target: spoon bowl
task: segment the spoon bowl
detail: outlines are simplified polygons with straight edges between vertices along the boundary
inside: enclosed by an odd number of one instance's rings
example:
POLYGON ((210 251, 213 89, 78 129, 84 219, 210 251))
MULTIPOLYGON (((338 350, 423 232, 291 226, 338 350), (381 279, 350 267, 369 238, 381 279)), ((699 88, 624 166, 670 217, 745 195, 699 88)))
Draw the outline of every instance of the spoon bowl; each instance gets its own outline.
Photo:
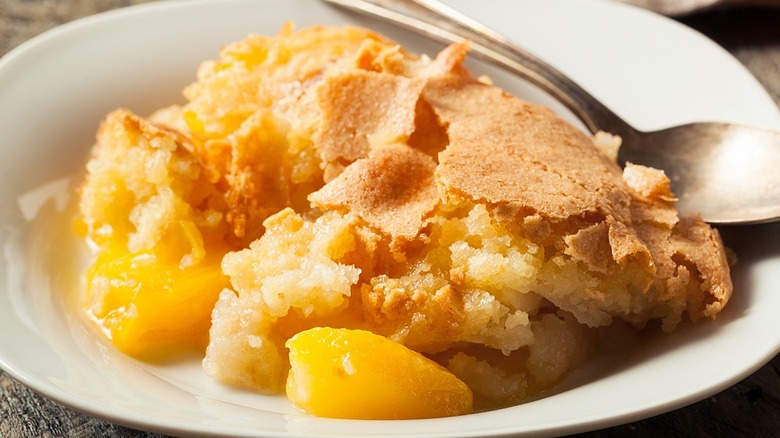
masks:
POLYGON ((383 19, 442 42, 451 43, 469 40, 474 55, 516 74, 542 89, 573 112, 592 134, 602 130, 622 137, 618 160, 621 165, 630 162, 664 170, 672 182, 672 189, 678 198, 677 207, 682 214, 699 213, 705 221, 714 224, 750 224, 780 220, 780 132, 757 127, 718 122, 692 123, 650 132, 639 131, 615 114, 606 106, 565 75, 488 27, 471 19, 437 0, 323 0, 333 4, 383 19))
POLYGON ((672 188, 678 199, 676 206, 683 213, 697 212, 709 222, 721 224, 742 224, 766 222, 780 218, 780 133, 756 127, 734 124, 709 122, 687 124, 656 131, 639 133, 634 137, 625 138, 619 152, 618 160, 620 164, 632 162, 663 169, 672 182, 672 188))

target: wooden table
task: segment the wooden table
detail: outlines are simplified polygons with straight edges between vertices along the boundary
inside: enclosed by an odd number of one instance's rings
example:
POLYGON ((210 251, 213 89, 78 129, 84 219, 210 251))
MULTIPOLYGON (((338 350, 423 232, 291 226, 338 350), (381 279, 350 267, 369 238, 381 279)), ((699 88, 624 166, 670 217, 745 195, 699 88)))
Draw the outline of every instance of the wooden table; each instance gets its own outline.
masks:
MULTIPOLYGON (((714 396, 685 408, 652 418, 604 430, 578 435, 582 437, 594 438, 631 436, 636 437, 726 437, 739 436, 762 437, 780 437, 780 356, 776 356, 771 362, 743 381, 714 396)), ((681 22, 702 32, 731 52, 757 77, 779 105, 780 103, 780 9, 753 8, 749 9, 713 11, 680 19, 681 22)), ((158 437, 158 435, 119 426, 74 411, 49 400, 17 382, 0 370, 0 437, 14 438, 46 436, 90 437, 97 436, 135 437, 158 437)), ((119 7, 147 2, 151 0, 0 0, 0 56, 24 41, 50 28, 79 17, 119 7)))

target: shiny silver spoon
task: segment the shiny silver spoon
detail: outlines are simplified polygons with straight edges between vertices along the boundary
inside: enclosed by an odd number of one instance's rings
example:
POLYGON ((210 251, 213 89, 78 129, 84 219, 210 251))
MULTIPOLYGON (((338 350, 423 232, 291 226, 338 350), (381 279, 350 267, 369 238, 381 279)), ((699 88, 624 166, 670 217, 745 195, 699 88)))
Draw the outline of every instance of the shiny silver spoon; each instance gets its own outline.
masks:
POLYGON ((381 18, 445 43, 471 40, 474 55, 513 72, 539 87, 572 111, 591 132, 604 131, 621 136, 623 140, 618 159, 621 164, 630 162, 663 169, 672 181, 672 189, 679 199, 677 206, 682 213, 700 213, 706 221, 715 224, 747 224, 780 220, 780 132, 755 127, 726 123, 705 122, 688 124, 650 132, 642 132, 632 127, 574 82, 563 74, 494 31, 435 0, 323 0, 329 3, 381 18))

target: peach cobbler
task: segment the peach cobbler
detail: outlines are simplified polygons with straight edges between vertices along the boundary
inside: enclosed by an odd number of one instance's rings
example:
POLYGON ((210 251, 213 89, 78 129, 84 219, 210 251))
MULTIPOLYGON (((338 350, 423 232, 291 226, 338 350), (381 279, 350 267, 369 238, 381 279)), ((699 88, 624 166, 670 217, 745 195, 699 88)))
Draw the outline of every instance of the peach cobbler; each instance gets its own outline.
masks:
POLYGON ((433 58, 411 54, 394 42, 362 28, 317 26, 299 30, 286 26, 276 37, 252 36, 224 48, 218 60, 202 63, 195 82, 183 90, 188 102, 142 117, 122 108, 109 114, 100 127, 80 196, 81 223, 96 256, 87 273, 85 310, 118 349, 138 358, 153 358, 184 346, 203 349, 203 370, 218 381, 266 394, 285 393, 299 408, 320 416, 355 418, 413 418, 452 415, 518 403, 551 388, 587 359, 605 333, 630 332, 652 325, 670 333, 684 319, 714 318, 728 301, 733 286, 719 233, 696 216, 678 217, 668 179, 660 170, 629 164, 621 170, 614 160, 620 139, 604 133, 588 137, 545 108, 517 99, 462 67, 469 45, 453 44, 433 58))

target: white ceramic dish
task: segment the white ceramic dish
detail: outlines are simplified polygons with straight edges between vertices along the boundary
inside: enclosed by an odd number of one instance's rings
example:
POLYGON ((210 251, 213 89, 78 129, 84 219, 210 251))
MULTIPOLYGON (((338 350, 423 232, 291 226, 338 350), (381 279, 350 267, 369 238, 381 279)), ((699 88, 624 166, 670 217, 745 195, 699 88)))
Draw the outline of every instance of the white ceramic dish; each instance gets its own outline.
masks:
MULTIPOLYGON (((734 274, 736 290, 732 303, 717 321, 694 326, 622 354, 596 359, 545 398, 516 407, 447 419, 371 422, 318 419, 299 414, 283 397, 264 397, 223 387, 203 377, 197 358, 164 365, 143 364, 117 353, 68 309, 79 267, 64 206, 82 167, 99 121, 109 111, 122 105, 142 114, 181 100, 180 90, 193 79, 198 62, 215 57, 220 46, 251 33, 274 33, 288 19, 301 25, 355 23, 372 27, 419 51, 432 53, 439 47, 369 20, 335 10, 314 0, 198 0, 154 3, 79 20, 35 38, 0 60, 0 207, 0 366, 14 377, 51 398, 88 413, 132 427, 180 435, 291 436, 403 435, 413 437, 487 436, 511 434, 558 435, 614 425, 681 407, 736 383, 777 354, 780 344, 780 292, 780 226, 774 225, 728 230, 724 236, 741 258, 734 274)), ((704 37, 665 18, 616 3, 594 0, 494 0, 490 2, 451 1, 452 5, 499 29, 576 79, 637 127, 647 129, 698 119, 732 120, 780 128, 780 114, 769 96, 739 63, 704 37)), ((561 108, 531 87, 499 71, 474 63, 473 68, 492 75, 497 83, 526 98, 561 108)))

